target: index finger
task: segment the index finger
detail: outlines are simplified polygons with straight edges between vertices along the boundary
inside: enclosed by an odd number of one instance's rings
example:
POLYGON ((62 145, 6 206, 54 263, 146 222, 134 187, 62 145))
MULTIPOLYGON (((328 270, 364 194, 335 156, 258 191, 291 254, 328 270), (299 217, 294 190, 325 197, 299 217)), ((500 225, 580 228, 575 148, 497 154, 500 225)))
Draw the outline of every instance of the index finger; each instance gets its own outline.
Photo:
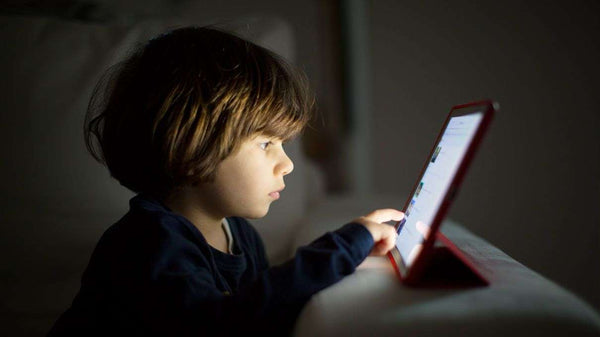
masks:
POLYGON ((373 221, 378 223, 382 223, 390 221, 401 221, 404 217, 404 213, 398 210, 389 208, 387 209, 379 209, 372 212, 365 216, 368 220, 373 221))

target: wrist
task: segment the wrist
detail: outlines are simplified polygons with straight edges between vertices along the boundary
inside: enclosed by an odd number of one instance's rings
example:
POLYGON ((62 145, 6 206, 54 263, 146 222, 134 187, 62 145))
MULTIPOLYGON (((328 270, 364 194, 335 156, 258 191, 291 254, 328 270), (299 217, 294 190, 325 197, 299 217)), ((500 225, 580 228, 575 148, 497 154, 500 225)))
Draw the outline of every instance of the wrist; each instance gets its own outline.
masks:
POLYGON ((335 232, 339 235, 352 247, 354 252, 356 252, 356 258, 361 261, 368 256, 372 249, 375 243, 375 241, 372 234, 363 223, 352 221, 339 229, 335 232))

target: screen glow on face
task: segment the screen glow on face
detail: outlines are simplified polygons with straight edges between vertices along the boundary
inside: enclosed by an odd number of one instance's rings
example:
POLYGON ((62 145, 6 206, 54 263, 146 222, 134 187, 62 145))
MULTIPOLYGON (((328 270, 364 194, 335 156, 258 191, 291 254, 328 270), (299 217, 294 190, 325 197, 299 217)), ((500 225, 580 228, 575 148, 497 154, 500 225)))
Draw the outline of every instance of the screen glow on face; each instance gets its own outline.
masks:
POLYGON ((421 251, 423 243, 429 232, 430 226, 443 200, 465 154, 483 117, 483 113, 476 113, 454 117, 450 119, 438 144, 418 185, 405 212, 405 222, 398 236, 396 245, 407 267, 409 267, 421 251))

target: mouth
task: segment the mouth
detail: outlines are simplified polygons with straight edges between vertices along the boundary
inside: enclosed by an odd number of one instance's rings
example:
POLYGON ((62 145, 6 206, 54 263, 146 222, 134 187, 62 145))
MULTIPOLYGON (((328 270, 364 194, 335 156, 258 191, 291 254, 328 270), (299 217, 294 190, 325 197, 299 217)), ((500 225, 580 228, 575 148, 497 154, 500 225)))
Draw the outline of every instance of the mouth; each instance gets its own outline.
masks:
POLYGON ((269 195, 270 197, 276 200, 280 198, 280 192, 283 191, 284 188, 282 188, 280 189, 269 193, 269 195))

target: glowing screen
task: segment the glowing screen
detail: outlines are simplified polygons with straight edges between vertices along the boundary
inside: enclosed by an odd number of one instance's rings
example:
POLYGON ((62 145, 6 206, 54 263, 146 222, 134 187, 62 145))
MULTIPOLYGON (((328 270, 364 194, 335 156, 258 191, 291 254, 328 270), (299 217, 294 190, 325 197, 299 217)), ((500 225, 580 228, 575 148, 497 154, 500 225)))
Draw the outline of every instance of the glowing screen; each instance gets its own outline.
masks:
POLYGON ((480 112, 462 116, 452 117, 449 121, 438 144, 418 185, 405 212, 405 222, 399 233, 396 245, 407 267, 411 265, 421 250, 423 242, 428 232, 429 227, 441 205, 451 183, 484 115, 480 112))

